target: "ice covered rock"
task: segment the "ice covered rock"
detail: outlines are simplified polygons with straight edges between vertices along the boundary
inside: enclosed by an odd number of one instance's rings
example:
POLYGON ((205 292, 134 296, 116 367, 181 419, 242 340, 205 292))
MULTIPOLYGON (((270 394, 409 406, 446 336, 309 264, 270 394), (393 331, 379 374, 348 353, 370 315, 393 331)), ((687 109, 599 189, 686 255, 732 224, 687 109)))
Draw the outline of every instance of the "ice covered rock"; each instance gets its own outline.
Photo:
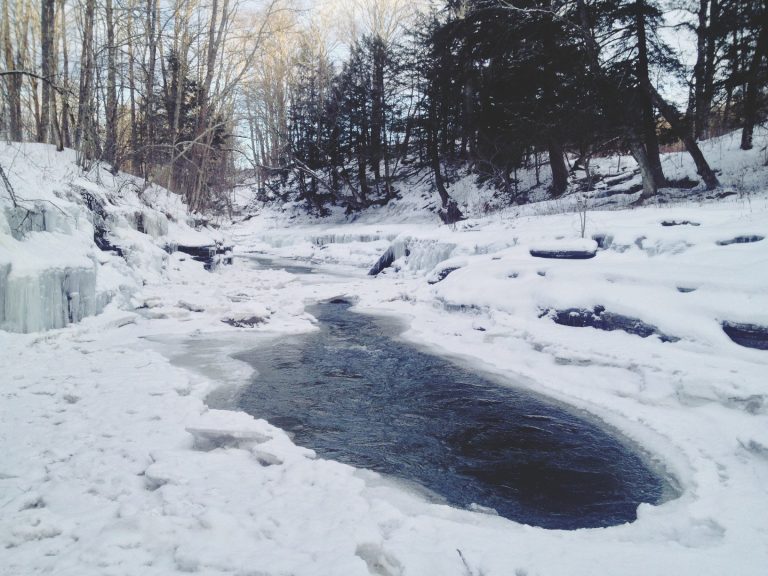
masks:
POLYGON ((313 236, 310 241, 317 246, 325 246, 330 244, 367 243, 373 242, 384 239, 390 241, 396 239, 396 234, 383 234, 375 232, 373 233, 331 233, 313 236))
POLYGON ((660 223, 663 227, 682 226, 692 226, 696 227, 700 226, 700 223, 692 221, 686 220, 664 220, 660 223))
POLYGON ((598 247, 598 243, 593 239, 577 239, 565 240, 550 242, 542 242, 532 246, 529 251, 531 256, 541 258, 564 259, 589 259, 594 257, 598 247))
POLYGON ((462 258, 457 259, 451 259, 450 261, 439 264, 427 277, 427 282, 432 285, 441 282, 452 273, 468 264, 467 260, 462 258))
POLYGON ((268 432, 268 425, 262 420, 257 420, 243 412, 210 409, 203 413, 195 423, 185 428, 194 438, 194 447, 199 450, 205 451, 220 447, 238 447, 244 444, 257 444, 265 442, 273 438, 268 432))
POLYGON ((26 333, 64 327, 71 323, 75 323, 102 310, 109 298, 109 294, 96 294, 96 268, 47 268, 34 273, 14 274, 10 266, 0 267, 0 328, 8 331, 26 333))
POLYGON ((7 207, 5 216, 13 238, 21 240, 33 232, 58 232, 69 233, 71 229, 70 221, 73 217, 60 207, 44 202, 36 202, 23 206, 7 207))
POLYGON ((370 270, 368 274, 374 276, 378 275, 383 270, 391 266, 394 261, 404 256, 409 256, 410 252, 408 245, 407 239, 398 239, 390 245, 370 270))
POLYGON ((205 307, 202 303, 194 302, 187 300, 178 300, 178 307, 185 309, 192 312, 201 312, 205 311, 205 307))
POLYGON ((243 302, 234 310, 221 321, 235 327, 252 327, 262 323, 266 322, 271 315, 271 310, 260 304, 252 302, 243 302))
POLYGON ((144 208, 132 213, 128 219, 134 229, 140 232, 148 235, 156 239, 161 237, 167 235, 169 230, 168 221, 165 215, 153 210, 144 208))
POLYGON ((461 267, 455 266, 453 267, 446 267, 442 268, 438 271, 430 276, 428 279, 428 284, 436 284, 440 282, 446 278, 450 274, 455 271, 461 267))
POLYGON ((768 350, 768 327, 749 323, 737 323, 723 320, 722 325, 723 330, 731 340, 740 345, 746 347, 763 350, 768 350))
POLYGON ((763 240, 764 236, 756 234, 750 235, 740 235, 729 239, 717 241, 717 245, 721 246, 725 246, 733 244, 741 244, 758 242, 763 240))
POLYGON ((593 234, 592 239, 597 243, 597 247, 602 250, 610 248, 613 242, 613 236, 608 234, 603 233, 593 234))
POLYGON ((573 327, 590 327, 607 331, 619 330, 645 338, 652 335, 657 335, 662 342, 677 342, 679 338, 662 333, 658 328, 639 319, 626 316, 606 311, 603 306, 596 306, 593 310, 574 308, 559 310, 547 310, 542 314, 550 317, 557 324, 573 327))
POLYGON ((389 267, 396 261, 404 257, 404 267, 413 272, 428 271, 433 269, 439 264, 452 256, 456 248, 456 244, 430 239, 421 239, 402 237, 395 240, 369 271, 369 275, 377 275, 383 270, 389 267))
POLYGON ((232 247, 218 244, 200 245, 167 244, 165 249, 169 254, 178 251, 190 255, 193 260, 203 263, 206 270, 212 270, 221 265, 230 265, 232 262, 232 247))

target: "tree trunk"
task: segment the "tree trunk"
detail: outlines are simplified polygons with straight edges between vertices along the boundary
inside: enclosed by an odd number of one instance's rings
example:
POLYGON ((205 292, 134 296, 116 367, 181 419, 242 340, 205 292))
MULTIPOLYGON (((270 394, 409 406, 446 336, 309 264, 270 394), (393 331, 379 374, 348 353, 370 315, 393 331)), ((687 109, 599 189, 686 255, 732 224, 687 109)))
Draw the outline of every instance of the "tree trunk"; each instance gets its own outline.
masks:
POLYGON ((176 8, 177 14, 177 24, 174 28, 175 33, 174 44, 178 64, 176 72, 176 77, 173 106, 173 118, 171 128, 170 140, 172 145, 172 151, 169 170, 170 175, 168 185, 169 189, 174 190, 180 171, 176 164, 178 138, 180 127, 180 121, 186 85, 187 71, 187 54, 189 43, 188 27, 189 21, 189 3, 186 3, 187 7, 185 12, 181 12, 181 1, 179 1, 176 8))
POLYGON ((370 146, 370 163, 373 171, 377 190, 381 179, 380 172, 382 157, 382 143, 384 111, 384 84, 385 48, 382 40, 376 37, 371 44, 373 69, 372 74, 371 99, 370 146))
POLYGON ((433 172, 435 184, 443 208, 447 207, 450 197, 445 186, 441 171, 441 166, 438 149, 438 141, 435 135, 430 136, 429 153, 430 164, 433 172))
POLYGON ((568 169, 565 162, 564 150, 558 141, 553 138, 548 141, 548 146, 549 162, 552 175, 552 197, 560 197, 567 189, 568 183, 568 169))
MULTIPOLYGON (((132 173, 137 174, 138 161, 139 130, 137 114, 136 95, 136 78, 135 69, 133 17, 129 17, 127 23, 127 45, 128 67, 129 106, 130 120, 130 161, 132 173)), ((129 0, 128 6, 132 13, 134 6, 134 0, 129 0)))
MULTIPOLYGON (((7 97, 9 112, 9 136, 12 141, 22 141, 22 126, 21 99, 22 75, 11 75, 6 77, 7 87, 7 97)), ((8 5, 10 0, 3 0, 2 24, 3 46, 5 65, 6 70, 15 70, 16 66, 14 58, 14 42, 11 37, 10 28, 10 17, 8 5)))
MULTIPOLYGON (((744 103, 744 121, 741 138, 741 150, 750 150, 753 145, 753 139, 754 127, 758 120, 758 94, 761 87, 760 78, 760 69, 761 63, 766 51, 768 51, 768 24, 764 18, 761 24, 760 30, 748 72, 747 79, 748 84, 746 89, 744 103)), ((764 0, 764 16, 768 18, 768 0, 764 0)))
POLYGON ((697 14, 698 20, 696 31, 697 41, 696 62, 693 69, 693 84, 692 97, 689 101, 688 110, 686 114, 688 121, 692 123, 694 137, 698 139, 703 138, 707 117, 704 100, 707 53, 709 31, 708 24, 708 15, 710 0, 699 0, 699 6, 697 14))
POLYGON ((107 89, 105 110, 106 122, 106 128, 104 158, 111 166, 114 175, 119 171, 119 164, 117 150, 117 112, 116 60, 117 50, 115 42, 113 11, 113 0, 106 0, 106 12, 107 52, 107 89))
POLYGON ((475 100, 476 96, 475 92, 474 71, 470 61, 465 66, 465 84, 463 92, 463 100, 462 137, 461 154, 466 157, 470 164, 470 170, 472 164, 477 156, 477 151, 474 133, 475 127, 475 100))
POLYGON ((52 91, 49 82, 53 82, 54 67, 53 54, 53 44, 55 24, 55 0, 41 0, 41 18, 40 22, 41 46, 41 74, 44 79, 42 86, 42 97, 40 127, 38 138, 39 142, 46 142, 48 139, 49 127, 51 123, 50 110, 52 91))
POLYGON ((216 70, 216 61, 228 20, 228 12, 229 0, 223 0, 220 19, 218 19, 218 31, 216 26, 219 9, 218 0, 213 0, 207 43, 206 72, 200 91, 200 108, 198 116, 197 132, 205 144, 195 146, 196 150, 194 155, 197 170, 193 196, 189 203, 191 209, 197 211, 203 209, 203 192, 206 186, 210 156, 210 146, 213 140, 214 123, 211 119, 212 115, 212 104, 210 100, 211 87, 216 70))
MULTIPOLYGON (((653 104, 647 94, 643 93, 641 106, 643 119, 642 124, 643 140, 645 145, 647 158, 656 183, 657 188, 666 185, 666 180, 661 165, 659 148, 653 104)), ((650 83, 649 73, 648 54, 645 21, 645 0, 635 0, 635 22, 638 46, 638 57, 636 73, 641 84, 650 83)))
POLYGON ((146 65, 146 73, 144 85, 144 97, 142 105, 141 134, 140 151, 137 151, 138 162, 141 168, 142 176, 146 179, 150 178, 149 157, 150 148, 154 145, 154 135, 153 124, 151 120, 152 113, 151 102, 151 96, 154 90, 158 39, 157 30, 157 6, 158 0, 147 0, 145 13, 146 19, 146 35, 145 40, 148 53, 146 65))
POLYGON ((640 170, 643 188, 643 191, 639 200, 646 200, 655 197, 657 193, 657 189, 656 180, 651 166, 648 160, 646 149, 636 132, 632 129, 626 140, 631 152, 637 163, 640 170))
POLYGON ((665 101, 654 87, 647 81, 643 87, 648 95, 670 125, 675 135, 683 141, 687 150, 693 159, 696 165, 697 171, 704 181, 708 191, 719 186, 719 181, 707 162, 691 133, 686 128, 684 122, 681 121, 679 113, 673 106, 665 101))
POLYGON ((71 147, 70 122, 69 93, 69 67, 67 43, 65 7, 65 0, 59 0, 59 5, 60 25, 59 34, 61 38, 62 60, 62 84, 65 90, 62 94, 62 101, 60 137, 62 145, 66 147, 71 147))
POLYGON ((434 98, 430 98, 429 115, 428 150, 429 162, 433 172, 434 180, 436 189, 440 198, 442 207, 446 208, 450 200, 450 197, 445 186, 441 171, 441 165, 439 153, 439 136, 437 132, 437 113, 434 98))
POLYGON ((54 140, 56 145, 56 150, 61 153, 64 149, 64 143, 58 118, 58 112, 55 91, 51 98, 51 126, 53 133, 54 140))
POLYGON ((369 193, 368 189, 366 169, 366 156, 365 152, 366 148, 363 132, 358 134, 357 141, 357 154, 358 176, 360 192, 360 197, 361 203, 365 204, 369 193))
POLYGON ((720 8, 718 0, 710 0, 709 17, 709 22, 707 30, 707 41, 705 67, 704 82, 702 98, 702 119, 701 121, 702 133, 696 137, 702 139, 708 137, 711 120, 712 103, 715 91, 714 82, 719 35, 719 22, 720 8))
POLYGON ((92 141, 94 134, 92 129, 93 119, 92 103, 93 99, 93 75, 94 71, 93 34, 95 0, 86 0, 84 16, 83 35, 80 70, 78 117, 75 132, 75 144, 82 156, 81 161, 92 159, 95 146, 95 142, 92 141))

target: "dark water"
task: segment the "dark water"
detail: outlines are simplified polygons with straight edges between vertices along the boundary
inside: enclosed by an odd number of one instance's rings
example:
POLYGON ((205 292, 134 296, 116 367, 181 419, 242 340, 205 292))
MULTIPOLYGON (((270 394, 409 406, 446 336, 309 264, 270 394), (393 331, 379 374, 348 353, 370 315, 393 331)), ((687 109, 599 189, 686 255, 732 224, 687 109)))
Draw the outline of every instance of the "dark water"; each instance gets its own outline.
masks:
POLYGON ((241 393, 238 407, 293 433, 295 443, 317 450, 318 455, 419 483, 460 508, 476 504, 494 509, 502 516, 535 526, 568 529, 614 525, 634 520, 639 502, 659 503, 665 484, 637 455, 597 425, 572 411, 525 391, 507 388, 443 359, 391 338, 397 332, 389 322, 348 311, 349 304, 339 300, 309 309, 321 322, 321 332, 279 341, 270 347, 262 347, 237 356, 254 366, 259 373, 241 393))

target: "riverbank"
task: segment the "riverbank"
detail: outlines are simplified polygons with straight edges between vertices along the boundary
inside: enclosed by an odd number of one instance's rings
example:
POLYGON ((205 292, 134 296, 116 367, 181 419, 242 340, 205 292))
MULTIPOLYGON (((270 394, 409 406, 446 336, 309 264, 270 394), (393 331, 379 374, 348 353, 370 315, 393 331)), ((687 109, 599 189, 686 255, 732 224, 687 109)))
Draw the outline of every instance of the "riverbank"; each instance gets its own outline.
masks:
POLYGON ((257 218, 231 231, 240 251, 269 250, 272 255, 309 259, 332 266, 335 275, 298 274, 259 268, 243 260, 211 274, 179 253, 171 257, 167 278, 144 286, 131 313, 113 307, 70 328, 31 335, 1 334, 3 387, 3 522, 0 530, 6 574, 164 574, 189 571, 210 574, 614 574, 761 574, 768 560, 767 416, 764 383, 767 353, 733 344, 715 319, 760 320, 765 307, 765 243, 717 245, 737 233, 763 234, 768 220, 765 200, 591 214, 591 225, 613 235, 615 250, 600 251, 591 261, 534 260, 530 247, 573 226, 573 213, 473 224, 457 230, 409 225, 344 227, 349 243, 327 242, 336 233, 326 225, 287 229, 278 248, 274 232, 257 218), (438 505, 372 474, 318 458, 263 421, 207 409, 202 399, 220 384, 223 373, 232 384, 248 372, 225 353, 258 345, 264 338, 314 329, 304 304, 342 294, 358 297, 358 310, 393 314, 409 323, 403 338, 515 381, 596 415, 646 448, 681 485, 682 496, 659 506, 640 505, 637 522, 611 528, 556 532, 528 527, 493 516, 438 505), (602 305, 616 313, 636 316, 681 339, 675 343, 618 331, 561 326, 539 311, 543 303, 558 308, 602 305), (201 373, 172 365, 147 338, 173 334, 205 339, 213 333, 221 344, 201 373), (367 275, 369 265, 398 236, 410 236, 410 256, 376 278, 367 275), (667 219, 694 219, 700 226, 664 227, 667 219), (437 271, 457 267, 436 284, 437 271), (225 321, 249 321, 252 327, 235 327, 225 321))

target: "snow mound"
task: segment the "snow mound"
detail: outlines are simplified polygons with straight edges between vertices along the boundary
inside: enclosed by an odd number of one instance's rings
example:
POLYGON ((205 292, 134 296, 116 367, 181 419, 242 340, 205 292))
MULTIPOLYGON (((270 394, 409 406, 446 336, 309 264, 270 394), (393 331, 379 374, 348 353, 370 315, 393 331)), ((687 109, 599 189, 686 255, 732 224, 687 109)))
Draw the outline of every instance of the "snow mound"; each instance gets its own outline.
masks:
POLYGON ((594 257, 598 248, 598 243, 592 239, 581 239, 562 240, 547 242, 538 242, 532 245, 530 249, 531 256, 542 258, 569 259, 588 259, 594 257))
POLYGON ((188 425, 186 429, 194 438, 194 448, 205 451, 220 447, 240 447, 244 445, 263 443, 273 438, 269 433, 271 427, 263 420, 257 420, 245 413, 211 409, 201 415, 198 422, 192 425, 188 425))
POLYGON ((232 311, 225 316, 221 321, 235 327, 252 327, 266 322, 272 314, 271 310, 265 306, 254 302, 243 302, 239 303, 235 303, 232 311))

